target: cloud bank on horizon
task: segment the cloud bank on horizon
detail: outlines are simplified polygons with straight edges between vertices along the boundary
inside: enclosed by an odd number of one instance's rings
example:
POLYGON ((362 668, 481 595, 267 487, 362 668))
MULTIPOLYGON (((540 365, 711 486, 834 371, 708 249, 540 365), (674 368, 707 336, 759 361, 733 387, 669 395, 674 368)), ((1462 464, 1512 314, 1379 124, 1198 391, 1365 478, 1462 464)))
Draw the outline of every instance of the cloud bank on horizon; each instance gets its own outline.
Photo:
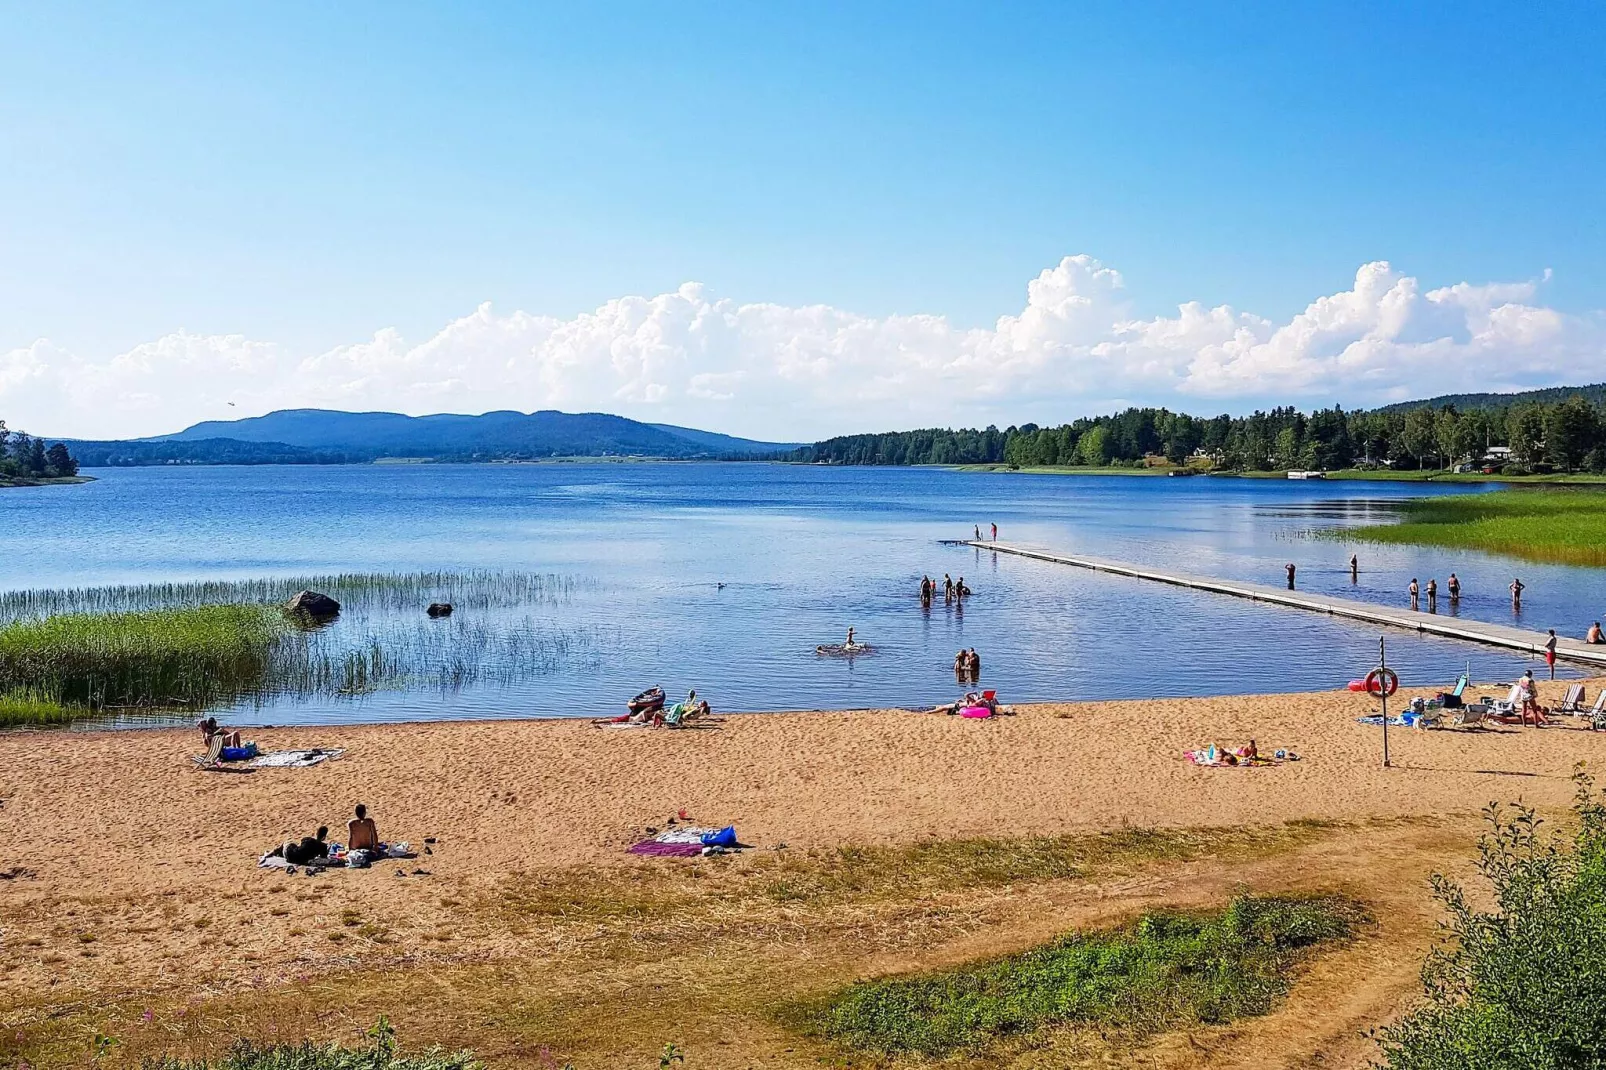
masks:
POLYGON ((320 353, 298 354, 270 341, 178 331, 104 359, 66 352, 46 339, 0 354, 0 418, 38 433, 81 438, 118 438, 171 432, 198 420, 257 415, 280 408, 312 407, 428 413, 550 409, 601 411, 773 440, 810 440, 835 434, 923 426, 1061 422, 1128 404, 1161 404, 1205 414, 1279 403, 1361 406, 1458 391, 1511 389, 1606 379, 1606 317, 1566 314, 1537 303, 1538 283, 1457 284, 1429 290, 1381 260, 1360 267, 1352 289, 1318 298, 1283 324, 1224 305, 1182 304, 1174 315, 1135 318, 1120 273, 1085 254, 1066 258, 1028 283, 1026 307, 987 329, 961 329, 939 315, 864 316, 828 306, 736 305, 694 282, 655 297, 622 297, 570 319, 496 311, 487 303, 414 345, 392 330, 320 353))

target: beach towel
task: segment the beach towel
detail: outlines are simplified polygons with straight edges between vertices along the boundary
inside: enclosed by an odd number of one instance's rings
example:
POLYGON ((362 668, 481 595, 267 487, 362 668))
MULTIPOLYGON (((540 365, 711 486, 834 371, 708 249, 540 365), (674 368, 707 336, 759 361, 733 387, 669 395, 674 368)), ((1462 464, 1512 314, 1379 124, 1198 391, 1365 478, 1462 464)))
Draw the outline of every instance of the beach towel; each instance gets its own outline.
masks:
POLYGON ((664 857, 692 857, 701 855, 706 847, 725 848, 734 848, 739 846, 734 826, 719 829, 691 826, 679 826, 659 833, 653 837, 639 842, 627 848, 627 852, 642 855, 664 857))
POLYGON ((281 767, 309 767, 327 760, 339 759, 345 752, 343 748, 313 748, 309 749, 277 751, 261 754, 250 761, 251 766, 258 768, 281 767))
MULTIPOLYGON (((1388 721, 1389 726, 1398 727, 1411 727, 1419 715, 1410 712, 1392 717, 1388 721)), ((1380 726, 1384 723, 1381 715, 1370 715, 1356 718, 1357 723, 1376 726, 1380 726)))

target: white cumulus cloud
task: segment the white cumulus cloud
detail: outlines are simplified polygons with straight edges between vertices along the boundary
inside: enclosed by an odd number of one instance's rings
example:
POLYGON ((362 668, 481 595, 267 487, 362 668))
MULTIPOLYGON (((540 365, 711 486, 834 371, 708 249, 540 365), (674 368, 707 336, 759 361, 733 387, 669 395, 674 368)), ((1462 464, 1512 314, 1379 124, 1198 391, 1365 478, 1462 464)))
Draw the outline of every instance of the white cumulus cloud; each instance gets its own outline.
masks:
POLYGON ((42 433, 102 438, 165 433, 199 419, 252 415, 287 407, 477 412, 493 409, 602 411, 771 439, 810 439, 836 433, 925 425, 1063 421, 1120 404, 1165 404, 1201 413, 1269 403, 1366 405, 1452 391, 1502 389, 1606 378, 1606 319, 1560 313, 1539 303, 1539 282, 1448 285, 1432 290, 1383 261, 1362 265, 1350 290, 1318 297, 1286 322, 1193 301, 1152 320, 1134 316, 1121 273, 1088 256, 1073 256, 1028 282, 1024 307, 987 329, 960 329, 940 315, 865 316, 833 307, 737 304, 694 282, 653 297, 623 296, 569 320, 481 306, 416 343, 389 329, 322 353, 297 353, 270 341, 179 331, 107 357, 70 353, 43 339, 0 354, 0 418, 42 433))

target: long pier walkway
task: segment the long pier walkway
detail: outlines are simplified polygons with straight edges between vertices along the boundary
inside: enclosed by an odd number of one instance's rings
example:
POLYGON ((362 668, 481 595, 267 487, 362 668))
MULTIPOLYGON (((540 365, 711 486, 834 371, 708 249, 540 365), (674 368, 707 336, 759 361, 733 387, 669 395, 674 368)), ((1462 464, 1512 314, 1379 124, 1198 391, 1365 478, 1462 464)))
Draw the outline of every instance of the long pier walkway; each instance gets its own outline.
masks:
MULTIPOLYGON (((1141 567, 1117 561, 1081 555, 1066 555, 987 541, 962 540, 962 544, 984 550, 1247 599, 1433 635, 1496 646, 1532 654, 1543 654, 1547 635, 1479 621, 1420 612, 1258 584, 1193 576, 1175 571, 1141 567)), ((1572 661, 1606 668, 1606 645, 1596 646, 1558 637, 1557 656, 1572 661)))

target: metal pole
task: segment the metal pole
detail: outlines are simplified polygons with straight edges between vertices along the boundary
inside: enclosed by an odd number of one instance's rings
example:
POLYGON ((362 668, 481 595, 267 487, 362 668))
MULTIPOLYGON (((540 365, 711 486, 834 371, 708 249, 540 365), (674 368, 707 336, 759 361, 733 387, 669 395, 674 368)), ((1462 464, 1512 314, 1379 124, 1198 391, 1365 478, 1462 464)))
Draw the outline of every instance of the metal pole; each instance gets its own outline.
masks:
MULTIPOLYGON (((1380 673, 1380 692, 1382 704, 1383 739, 1383 766, 1388 769, 1391 765, 1388 742, 1388 686, 1386 673, 1380 673)), ((1379 642, 1380 654, 1380 669, 1387 670, 1386 659, 1385 637, 1380 636, 1379 642)))

